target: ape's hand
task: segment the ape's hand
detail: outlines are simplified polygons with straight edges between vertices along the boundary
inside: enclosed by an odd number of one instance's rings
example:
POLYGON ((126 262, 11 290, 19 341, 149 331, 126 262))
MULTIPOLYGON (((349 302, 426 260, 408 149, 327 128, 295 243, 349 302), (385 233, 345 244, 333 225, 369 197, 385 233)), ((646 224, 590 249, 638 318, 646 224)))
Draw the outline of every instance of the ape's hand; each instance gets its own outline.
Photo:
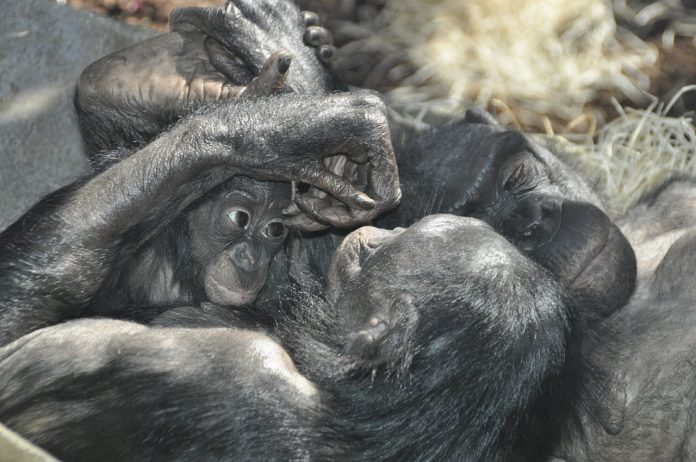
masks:
POLYGON ((397 204, 401 196, 397 168, 392 146, 385 105, 379 97, 369 91, 321 96, 290 95, 253 101, 244 101, 196 115, 191 121, 203 130, 201 137, 214 145, 223 143, 215 155, 241 174, 265 180, 295 181, 307 184, 327 193, 332 197, 316 193, 316 189, 295 198, 298 209, 289 210, 288 225, 309 230, 328 226, 351 227, 368 222, 397 204))
MULTIPOLYGON (((170 27, 172 31, 184 33, 203 33, 216 41, 221 47, 239 57, 246 67, 255 74, 259 72, 263 64, 272 52, 281 49, 288 50, 293 56, 293 66, 289 76, 288 84, 291 89, 298 92, 326 92, 334 89, 334 81, 329 71, 321 64, 330 62, 335 50, 332 44, 331 34, 324 28, 317 26, 318 18, 316 14, 309 12, 300 12, 292 0, 228 0, 223 8, 184 8, 173 11, 170 20, 170 27)), ((222 69, 228 64, 223 62, 222 69)))

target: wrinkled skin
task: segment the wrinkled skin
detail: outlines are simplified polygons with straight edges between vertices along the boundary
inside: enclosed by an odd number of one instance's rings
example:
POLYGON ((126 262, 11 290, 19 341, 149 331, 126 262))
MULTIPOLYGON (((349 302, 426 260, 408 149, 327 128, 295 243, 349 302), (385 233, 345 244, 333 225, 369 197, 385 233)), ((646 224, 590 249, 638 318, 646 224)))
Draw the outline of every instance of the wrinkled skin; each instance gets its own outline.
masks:
POLYGON ((75 105, 86 152, 93 162, 98 164, 101 153, 120 147, 133 148, 150 141, 175 121, 204 104, 242 96, 248 97, 271 94, 280 91, 323 92, 334 84, 330 72, 319 62, 329 62, 333 53, 330 33, 319 26, 316 15, 287 7, 281 12, 267 8, 251 7, 247 2, 228 2, 224 8, 189 8, 175 10, 170 19, 170 32, 104 57, 86 68, 76 85, 75 105), (204 19, 207 27, 201 31, 200 24, 204 19), (288 76, 289 61, 295 62, 288 76), (309 47, 302 44, 303 36, 309 47))

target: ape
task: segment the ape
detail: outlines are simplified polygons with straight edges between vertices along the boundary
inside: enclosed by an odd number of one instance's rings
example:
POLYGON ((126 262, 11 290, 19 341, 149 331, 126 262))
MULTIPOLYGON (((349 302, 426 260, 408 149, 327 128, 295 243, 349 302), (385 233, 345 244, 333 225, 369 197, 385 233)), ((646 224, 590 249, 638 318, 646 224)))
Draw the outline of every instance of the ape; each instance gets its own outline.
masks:
MULTIPOLYGON (((74 101, 85 149, 95 171, 101 171, 131 154, 136 147, 151 141, 179 118, 193 113, 206 102, 240 98, 264 97, 293 88, 311 90, 313 82, 330 76, 314 57, 314 51, 300 42, 303 32, 307 43, 314 47, 320 60, 326 60, 332 52, 326 30, 316 26, 316 15, 306 12, 284 17, 289 22, 275 20, 263 24, 287 40, 273 42, 267 31, 240 24, 235 45, 239 47, 246 30, 263 35, 264 41, 281 44, 295 51, 278 50, 246 65, 219 41, 192 29, 200 14, 209 13, 207 27, 213 30, 219 9, 177 10, 172 19, 172 32, 103 58, 89 66, 78 81, 74 101), (293 73, 287 73, 294 58, 293 73), (298 77, 305 73, 307 84, 298 77)), ((258 183, 237 177, 226 184, 208 193, 163 231, 144 243, 126 260, 115 265, 100 304, 92 310, 97 314, 147 321, 167 307, 208 301, 227 306, 247 305, 255 301, 266 281, 267 270, 287 234, 280 212, 289 204, 290 187, 279 183, 258 183), (147 312, 137 308, 148 305, 147 312)))
MULTIPOLYGON (((6 348, 8 377, 5 389, 15 391, 0 416, 10 425, 67 458, 94 456, 93 439, 68 437, 102 427, 95 420, 104 408, 114 413, 113 457, 184 457, 184 447, 202 458, 218 456, 300 458, 346 457, 359 459, 464 457, 497 460, 509 455, 543 396, 548 407, 557 404, 559 382, 586 312, 611 311, 620 305, 632 288, 632 253, 578 180, 547 152, 529 143, 523 136, 483 123, 483 117, 472 112, 462 121, 425 134, 412 134, 399 156, 412 192, 424 187, 419 179, 447 167, 460 183, 445 182, 444 188, 463 188, 440 196, 422 194, 384 221, 414 222, 408 207, 476 214, 493 225, 493 229, 476 220, 443 216, 424 220, 406 230, 388 234, 368 227, 352 235, 340 246, 330 273, 328 302, 304 296, 285 317, 277 317, 276 337, 291 353, 307 382, 294 370, 282 349, 262 335, 230 329, 209 337, 187 329, 153 332, 118 322, 85 321, 41 331, 6 348), (73 338, 91 327, 100 332, 94 342, 130 343, 125 357, 97 348, 67 364, 62 352, 36 360, 47 346, 73 338), (162 362, 162 354, 177 358, 180 348, 208 357, 223 358, 226 369, 206 361, 183 372, 175 360, 162 362), (94 404, 85 414, 73 413, 74 405, 53 409, 52 387, 75 390, 74 400, 94 404), (89 386, 106 367, 120 378, 116 397, 89 386), (151 389, 130 374, 161 383, 172 392, 158 400, 150 399, 151 389), (51 423, 37 436, 29 426, 33 412, 49 413, 51 423), (25 363, 47 372, 36 388, 20 387, 29 374, 25 363), (426 149, 408 151, 410 142, 444 153, 439 164, 422 156, 426 149), (149 403, 171 411, 158 420, 139 403, 149 403), (135 393, 144 398, 132 406, 112 407, 135 393), (266 430, 265 415, 283 415, 277 427, 266 430), (618 284, 600 285, 625 271, 618 284), (495 233, 505 233, 526 255, 495 233), (299 391, 312 399, 284 398, 299 391), (193 429, 186 423, 204 419, 206 424, 193 429), (581 288, 601 287, 583 298, 581 288), (212 417, 223 398, 228 406, 212 417), (231 373, 247 384, 228 382, 231 373), (194 432, 213 427, 216 431, 203 435, 194 432), (588 221, 575 236, 573 226, 588 221), (34 396, 46 390, 46 402, 34 396), (409 174, 409 165, 422 169, 409 174)), ((260 178, 304 181, 326 189, 353 208, 345 209, 313 190, 297 202, 300 211, 324 223, 344 224, 372 219, 398 201, 398 185, 389 153, 389 134, 381 105, 365 95, 283 97, 239 102, 193 114, 141 150, 116 153, 116 163, 44 204, 2 238, 9 265, 26 264, 24 268, 0 268, 13 301, 20 301, 20 310, 4 302, 5 327, 17 321, 22 332, 96 310, 113 292, 114 271, 196 199, 227 178, 242 174, 260 178), (365 183, 375 205, 342 178, 322 171, 319 158, 345 152, 358 165, 367 157, 371 171, 365 183), (66 236, 75 234, 73 267, 64 268, 66 236), (37 240, 64 244, 53 253, 27 248, 37 240), (116 190, 116 205, 94 196, 96 187, 116 190), (113 215, 83 220, 86 205, 97 212, 114 207, 113 215), (97 266, 76 284, 73 268, 89 268, 97 266), (42 320, 35 314, 38 304, 48 307, 42 320), (53 265, 37 265, 39 255, 53 265), (120 210, 119 198, 131 205, 120 210)), ((220 307, 206 306, 200 312, 219 326, 220 307)), ((320 238, 307 244, 308 257, 316 250, 320 238)), ((170 325, 166 315, 155 322, 170 325)), ((175 314, 185 320, 185 308, 175 314)), ((316 253, 325 262, 327 251, 316 253)))
POLYGON ((401 143, 394 141, 404 197, 399 206, 375 221, 381 227, 407 226, 421 216, 431 213, 448 213, 476 217, 486 222, 535 261, 553 273, 575 298, 581 299, 597 317, 606 316, 624 305, 634 290, 636 267, 634 251, 619 229, 604 212, 600 201, 579 176, 549 152, 520 133, 500 127, 486 114, 476 110, 469 110, 463 119, 407 137, 401 143), (421 181, 423 177, 440 179, 432 184, 421 181), (437 153, 431 156, 423 156, 424 152, 437 153))
POLYGON ((123 273, 116 277, 124 281, 119 286, 126 290, 113 290, 108 306, 98 306, 98 314, 118 313, 120 307, 145 303, 149 305, 199 303, 206 300, 225 306, 238 306, 252 303, 263 287, 270 262, 281 248, 287 234, 281 212, 290 203, 290 186, 286 183, 256 181, 238 175, 207 194, 200 200, 189 207, 184 215, 177 219, 154 239, 147 241, 125 263, 123 273))

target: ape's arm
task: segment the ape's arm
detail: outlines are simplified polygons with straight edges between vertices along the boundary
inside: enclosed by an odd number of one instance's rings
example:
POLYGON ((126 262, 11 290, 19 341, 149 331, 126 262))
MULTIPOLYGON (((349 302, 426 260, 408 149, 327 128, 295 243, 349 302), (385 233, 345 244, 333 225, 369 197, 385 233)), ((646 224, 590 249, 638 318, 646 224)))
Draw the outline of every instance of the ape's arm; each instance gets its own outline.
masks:
POLYGON ((93 177, 74 183, 46 198, 0 236, 0 345, 37 328, 80 315, 100 300, 100 290, 117 278, 119 265, 143 243, 174 220, 180 211, 218 184, 235 175, 242 174, 259 179, 305 182, 329 191, 350 207, 343 219, 364 223, 394 205, 400 195, 384 106, 378 98, 368 94, 304 98, 293 95, 251 102, 241 100, 200 113, 183 120, 147 146, 93 177), (322 159, 339 152, 359 158, 367 156, 373 174, 368 192, 373 199, 324 169, 322 159))

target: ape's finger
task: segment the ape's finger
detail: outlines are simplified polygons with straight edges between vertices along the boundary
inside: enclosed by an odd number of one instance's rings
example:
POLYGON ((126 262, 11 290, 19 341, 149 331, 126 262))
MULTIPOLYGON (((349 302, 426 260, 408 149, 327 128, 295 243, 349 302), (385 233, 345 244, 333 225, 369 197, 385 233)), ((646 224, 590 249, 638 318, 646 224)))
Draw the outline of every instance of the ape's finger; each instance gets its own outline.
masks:
POLYGON ((341 228, 349 228, 364 224, 368 221, 367 218, 368 214, 364 211, 358 211, 352 210, 342 204, 340 205, 335 205, 322 209, 320 214, 321 218, 333 226, 341 228))
POLYGON ((368 156, 369 170, 366 192, 378 202, 378 208, 383 211, 389 210, 398 204, 401 198, 401 193, 397 165, 391 146, 391 142, 387 142, 385 146, 379 147, 368 156))
POLYGON ((328 30, 322 27, 318 26, 309 26, 305 31, 303 35, 303 39, 306 44, 313 47, 318 47, 321 45, 331 45, 333 42, 331 34, 328 30))
POLYGON ((278 50, 271 55, 262 68, 258 76, 251 81, 245 90, 244 95, 249 96, 265 96, 270 95, 284 89, 287 81, 288 72, 292 58, 292 54, 285 50, 278 50))
POLYGON ((233 54, 228 50, 217 40, 211 37, 207 37, 204 42, 204 46, 210 62, 217 70, 227 77, 232 84, 237 85, 243 85, 250 81, 254 76, 250 70, 233 54))
POLYGON ((325 64, 330 64, 333 60, 336 53, 336 48, 331 45, 326 44, 319 46, 316 52, 318 59, 325 64))
POLYGON ((304 214, 300 214, 283 220, 285 225, 291 228, 309 232, 313 232, 322 231, 330 227, 313 220, 304 214))
POLYGON ((348 181, 340 176, 328 171, 323 170, 313 177, 310 182, 314 186, 327 192, 337 199, 352 207, 362 209, 371 209, 375 207, 375 201, 365 193, 357 189, 348 181))
POLYGON ((295 202, 301 211, 307 216, 313 220, 325 225, 329 224, 321 215, 321 210, 332 206, 328 199, 321 199, 308 196, 306 195, 299 196, 295 198, 295 202))
POLYGON ((311 11, 303 11, 301 12, 304 23, 306 27, 317 25, 319 22, 319 16, 315 13, 311 11))

